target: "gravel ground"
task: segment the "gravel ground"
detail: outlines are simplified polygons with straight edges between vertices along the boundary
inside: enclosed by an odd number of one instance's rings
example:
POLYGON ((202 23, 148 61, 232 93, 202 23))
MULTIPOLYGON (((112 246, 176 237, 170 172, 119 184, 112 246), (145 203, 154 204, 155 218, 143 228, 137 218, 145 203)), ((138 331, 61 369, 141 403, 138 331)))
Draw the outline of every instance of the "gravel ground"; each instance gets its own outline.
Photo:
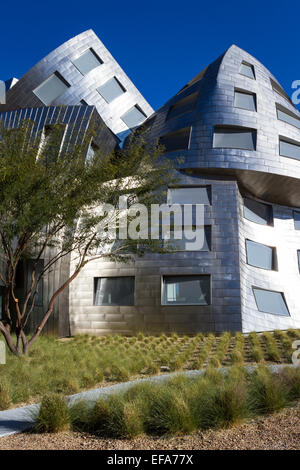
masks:
POLYGON ((143 449, 150 450, 154 449, 189 450, 197 450, 231 449, 248 450, 253 449, 300 450, 300 401, 295 407, 289 408, 271 416, 259 418, 226 430, 199 432, 190 435, 167 438, 151 438, 144 436, 131 440, 120 440, 104 439, 82 433, 67 432, 56 434, 34 434, 24 433, 0 438, 0 449, 39 450, 49 449, 54 450, 127 450, 133 449, 138 450, 143 449))

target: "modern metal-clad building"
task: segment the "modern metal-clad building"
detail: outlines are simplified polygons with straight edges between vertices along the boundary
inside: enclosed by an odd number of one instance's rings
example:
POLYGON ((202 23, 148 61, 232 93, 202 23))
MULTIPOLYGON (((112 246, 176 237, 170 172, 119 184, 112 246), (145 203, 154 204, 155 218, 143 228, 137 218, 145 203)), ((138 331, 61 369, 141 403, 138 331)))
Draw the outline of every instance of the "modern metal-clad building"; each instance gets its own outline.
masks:
MULTIPOLYGON (((255 58, 234 45, 186 85, 155 113, 140 94, 92 31, 87 31, 59 47, 34 67, 9 89, 4 110, 6 119, 12 119, 30 107, 32 112, 44 114, 54 107, 66 105, 66 109, 92 109, 99 114, 103 129, 99 135, 109 148, 117 144, 113 134, 121 138, 143 122, 149 140, 159 140, 165 149, 165 158, 184 158, 176 164, 180 184, 168 190, 168 203, 202 205, 204 209, 204 242, 202 248, 194 249, 183 239, 174 252, 165 254, 146 254, 129 265, 100 261, 89 263, 72 283, 57 308, 60 334, 75 334, 81 332, 100 334, 115 332, 130 334, 139 331, 193 333, 200 331, 259 331, 300 327, 300 306, 297 293, 300 282, 300 114, 274 76, 255 58)), ((72 258, 64 270, 72 270, 72 258)))

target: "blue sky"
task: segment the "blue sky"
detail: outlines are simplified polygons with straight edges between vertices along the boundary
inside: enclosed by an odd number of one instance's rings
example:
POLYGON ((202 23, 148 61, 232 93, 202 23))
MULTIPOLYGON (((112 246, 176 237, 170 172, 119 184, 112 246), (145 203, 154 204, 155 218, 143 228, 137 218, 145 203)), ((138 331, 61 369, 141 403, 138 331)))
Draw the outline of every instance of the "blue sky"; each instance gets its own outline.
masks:
POLYGON ((35 1, 27 2, 16 0, 1 5, 1 17, 0 78, 4 80, 12 76, 20 77, 37 62, 53 49, 73 36, 87 29, 92 28, 152 106, 156 109, 177 92, 182 86, 234 43, 249 52, 262 62, 274 74, 290 96, 292 93, 291 84, 293 80, 300 80, 299 39, 300 6, 295 2, 275 2, 267 0, 240 1, 198 0, 181 1, 173 0, 124 1, 80 0, 52 0, 48 2, 35 1))

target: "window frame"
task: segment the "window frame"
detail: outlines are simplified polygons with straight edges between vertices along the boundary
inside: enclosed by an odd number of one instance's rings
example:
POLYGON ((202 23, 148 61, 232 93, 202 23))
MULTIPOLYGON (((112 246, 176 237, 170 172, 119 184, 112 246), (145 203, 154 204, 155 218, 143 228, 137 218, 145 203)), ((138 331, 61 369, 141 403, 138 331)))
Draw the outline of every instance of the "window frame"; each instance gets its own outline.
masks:
POLYGON ((164 153, 165 154, 176 152, 180 152, 185 151, 190 149, 191 140, 192 130, 192 126, 186 126, 186 127, 178 129, 174 131, 169 132, 166 134, 161 135, 158 142, 160 146, 166 147, 162 142, 161 144, 161 139, 162 139, 168 136, 173 135, 177 133, 180 133, 180 131, 183 131, 187 129, 189 130, 188 133, 188 138, 187 147, 182 148, 178 148, 171 150, 167 150, 169 149, 165 148, 164 153))
POLYGON ((119 97, 125 95, 123 94, 127 92, 127 90, 122 84, 119 79, 115 76, 113 76, 104 83, 98 87, 97 88, 96 90, 105 101, 108 104, 112 103, 114 101, 119 98, 119 97), (99 89, 108 83, 113 81, 113 80, 116 82, 122 91, 122 93, 117 96, 115 96, 112 100, 108 101, 106 97, 99 91, 99 89))
POLYGON ((138 104, 136 103, 124 113, 120 117, 120 118, 127 127, 129 129, 134 129, 139 126, 143 124, 147 118, 147 116, 146 114, 138 104), (130 111, 134 109, 135 107, 145 118, 145 120, 141 123, 136 124, 135 126, 129 127, 127 123, 124 121, 123 117, 130 111))
POLYGON ((300 142, 298 141, 296 141, 287 137, 279 135, 279 155, 285 158, 287 158, 298 161, 300 162, 300 142), (298 148, 299 148, 299 158, 282 154, 281 151, 281 144, 282 142, 288 144, 293 145, 298 148))
POLYGON ((266 289, 261 287, 255 286, 252 285, 252 291, 253 295, 257 308, 258 311, 262 313, 266 313, 266 314, 275 316, 276 317, 291 317, 290 311, 286 300, 284 292, 280 291, 270 290, 272 289, 266 289), (264 311, 259 309, 256 297, 254 291, 257 290, 262 290, 268 292, 278 293, 281 294, 282 299, 286 307, 288 314, 288 315, 281 314, 269 312, 264 311))
POLYGON ((170 120, 175 119, 186 114, 188 114, 194 111, 196 107, 198 98, 199 96, 199 92, 197 91, 195 92, 190 94, 183 98, 182 98, 174 103, 169 107, 166 115, 165 122, 169 121, 170 120), (171 115, 173 110, 177 108, 180 103, 184 102, 188 102, 190 100, 192 103, 192 107, 186 111, 180 112, 174 116, 171 115), (193 97, 192 101, 191 97, 193 97))
POLYGON ((257 129, 250 128, 238 126, 224 125, 219 125, 219 124, 214 126, 213 130, 212 143, 212 148, 215 149, 227 149, 240 150, 250 152, 256 152, 257 146, 257 129), (230 131, 230 130, 243 131, 250 133, 251 131, 253 143, 253 148, 249 148, 233 146, 215 146, 214 143, 214 139, 216 132, 219 129, 226 130, 226 129, 230 131))
POLYGON ((247 196, 243 196, 243 207, 242 214, 243 218, 247 220, 252 223, 263 226, 270 227, 274 227, 274 219, 273 206, 274 205, 263 202, 257 200, 249 197, 247 196), (258 222, 256 222, 250 219, 245 216, 245 199, 247 199, 256 203, 259 204, 266 206, 270 208, 271 217, 269 222, 265 224, 262 224, 258 222))
POLYGON ((257 97, 256 93, 246 90, 245 90, 239 88, 235 88, 234 91, 234 108, 241 109, 252 112, 257 112, 257 97), (254 109, 245 108, 240 106, 237 106, 235 105, 236 93, 247 95, 253 97, 254 109))
MULTIPOLYGON (((163 239, 163 244, 164 246, 169 244, 171 245, 173 241, 174 243, 173 251, 168 254, 177 253, 192 253, 197 252, 210 253, 214 250, 212 250, 213 230, 213 225, 211 224, 205 224, 200 226, 198 226, 204 228, 204 231, 209 229, 209 239, 207 244, 208 248, 208 249, 195 250, 187 249, 176 248, 176 243, 179 243, 183 241, 183 237, 182 239, 176 239, 172 238, 168 239, 163 239)), ((191 227, 193 231, 197 229, 197 227, 194 223, 191 227)), ((170 229, 170 235, 174 234, 174 230, 170 229)), ((186 240, 187 243, 193 243, 193 240, 186 240)), ((182 231, 183 233, 184 231, 184 226, 181 227, 182 231)), ((204 234, 205 238, 206 238, 206 233, 204 234)))
POLYGON ((88 48, 84 51, 77 57, 76 58, 71 60, 72 63, 81 74, 82 76, 86 76, 96 68, 104 64, 104 62, 100 57, 94 50, 91 46, 90 48, 88 48), (88 52, 88 51, 92 51, 91 52, 95 57, 98 61, 99 63, 100 64, 95 67, 94 67, 85 74, 83 73, 73 61, 78 59, 88 52))
POLYGON ((95 307, 113 307, 111 308, 118 307, 132 307, 136 306, 136 276, 134 275, 120 275, 118 276, 94 276, 93 279, 93 304, 91 304, 95 307), (96 292, 97 294, 96 287, 96 283, 98 279, 120 279, 122 278, 129 278, 133 279, 133 304, 126 305, 122 304, 102 304, 100 305, 95 303, 96 299, 96 292))
POLYGON ((183 185, 179 184, 178 186, 168 186, 167 191, 167 204, 171 205, 173 204, 177 204, 181 205, 186 204, 196 205, 197 204, 211 206, 212 204, 212 185, 193 185, 183 185), (197 189, 203 189, 201 188, 206 188, 207 190, 207 194, 209 202, 208 204, 199 202, 191 202, 187 203, 187 202, 182 203, 176 202, 170 202, 169 197, 169 190, 177 190, 184 189, 182 190, 197 189))
POLYGON ((242 62, 240 64, 239 70, 239 74, 243 75, 244 76, 253 80, 256 80, 256 76, 255 69, 254 65, 246 61, 242 60, 242 62), (245 74, 241 72, 241 66, 244 65, 245 65, 252 69, 253 77, 249 77, 251 76, 245 74))
POLYGON ((247 265, 248 265, 255 268, 260 269, 267 271, 273 271, 277 272, 278 270, 278 265, 277 250, 275 246, 266 245, 263 243, 258 242, 254 240, 248 239, 250 238, 245 238, 246 261, 247 265), (248 241, 251 242, 261 245, 272 250, 272 267, 271 269, 262 267, 263 266, 259 266, 249 263, 247 244, 248 241))
POLYGON ((161 277, 161 306, 164 307, 172 307, 193 306, 197 306, 208 307, 212 305, 212 278, 211 274, 202 273, 200 274, 162 274, 161 277), (209 303, 204 304, 200 303, 190 303, 182 304, 176 303, 172 304, 164 303, 164 278, 167 278, 166 277, 170 278, 171 277, 207 277, 209 280, 209 303))
POLYGON ((45 106, 51 106, 52 103, 60 97, 70 88, 71 88, 71 84, 56 70, 48 76, 45 80, 32 90, 32 92, 40 101, 45 106), (41 85, 45 85, 46 82, 50 80, 53 76, 56 76, 66 87, 66 89, 61 93, 54 98, 48 103, 46 103, 36 94, 36 90, 37 90, 43 86, 41 85))
POLYGON ((300 117, 299 117, 291 111, 286 108, 279 103, 275 103, 276 107, 276 111, 277 119, 278 120, 285 123, 286 124, 290 125, 299 130, 300 128, 300 117), (278 111, 282 112, 281 113, 289 115, 289 116, 297 121, 299 121, 299 126, 297 126, 294 124, 293 124, 290 122, 283 120, 278 117, 278 111))

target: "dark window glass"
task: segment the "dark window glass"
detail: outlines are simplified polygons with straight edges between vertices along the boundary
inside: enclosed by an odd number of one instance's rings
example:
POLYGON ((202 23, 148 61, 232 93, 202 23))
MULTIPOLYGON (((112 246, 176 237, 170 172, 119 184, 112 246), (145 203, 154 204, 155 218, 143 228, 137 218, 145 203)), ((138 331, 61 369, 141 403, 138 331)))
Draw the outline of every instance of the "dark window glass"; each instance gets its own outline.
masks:
POLYGON ((300 118, 295 115, 288 110, 285 109, 279 105, 277 105, 277 115, 278 119, 294 126, 298 128, 300 128, 300 118))
POLYGON ((56 99, 62 95, 70 86, 66 80, 57 72, 55 72, 39 86, 32 91, 46 106, 52 103, 56 99))
POLYGON ((95 68, 102 64, 103 64, 103 62, 99 57, 94 51, 94 50, 90 48, 86 51, 79 57, 77 59, 73 60, 73 63, 80 72, 84 75, 85 75, 95 68))
POLYGON ((295 159, 300 160, 300 145, 299 145, 285 141, 281 139, 280 140, 280 155, 283 156, 295 159))
POLYGON ((126 112, 121 118, 124 122, 129 128, 133 128, 143 123, 147 117, 140 108, 136 105, 135 106, 126 112))
POLYGON ((174 104, 170 107, 167 115, 166 120, 168 120, 183 114, 193 111, 197 102, 198 92, 196 92, 181 100, 174 104))
POLYGON ((262 203, 248 198, 244 198, 244 217, 249 220, 256 223, 264 225, 272 225, 273 221, 273 215, 272 206, 267 204, 262 203))
POLYGON ((245 128, 223 127, 215 127, 213 141, 213 148, 232 148, 250 150, 256 150, 256 132, 257 131, 245 128))
POLYGON ((103 306, 134 306, 134 301, 135 277, 103 277, 101 278, 94 278, 94 305, 103 306))
POLYGON ((296 230, 300 230, 300 212, 294 211, 294 225, 296 230))
POLYGON ((252 93, 250 93, 239 91, 236 90, 234 96, 234 106, 240 108, 247 110, 254 111, 256 111, 256 95, 252 93))
POLYGON ((113 77, 113 78, 109 80, 97 89, 97 90, 105 100, 109 103, 121 95, 126 92, 126 90, 116 78, 117 77, 113 77))
POLYGON ((88 105, 88 104, 83 98, 81 101, 80 99, 79 105, 89 106, 88 105))
POLYGON ((204 186, 202 187, 191 187, 169 188, 168 191, 168 204, 200 204, 211 205, 211 186, 204 186))
POLYGON ((272 314, 285 316, 289 316, 289 312, 284 298, 283 293, 279 292, 273 291, 257 288, 253 288, 253 290, 257 305, 259 311, 272 314))
POLYGON ((271 247, 250 240, 246 240, 247 258, 247 263, 250 265, 261 268, 270 270, 275 269, 275 249, 271 247))
POLYGON ((255 75, 254 68, 252 65, 245 62, 242 62, 240 68, 240 74, 244 75, 250 78, 255 79, 255 75))
POLYGON ((165 149, 166 154, 168 152, 184 150, 189 148, 190 136, 191 131, 191 127, 187 127, 171 133, 170 133, 160 137, 159 142, 159 144, 163 146, 165 149))
POLYGON ((164 305, 210 305, 210 276, 204 275, 193 275, 189 276, 163 276, 163 293, 162 300, 164 305))

